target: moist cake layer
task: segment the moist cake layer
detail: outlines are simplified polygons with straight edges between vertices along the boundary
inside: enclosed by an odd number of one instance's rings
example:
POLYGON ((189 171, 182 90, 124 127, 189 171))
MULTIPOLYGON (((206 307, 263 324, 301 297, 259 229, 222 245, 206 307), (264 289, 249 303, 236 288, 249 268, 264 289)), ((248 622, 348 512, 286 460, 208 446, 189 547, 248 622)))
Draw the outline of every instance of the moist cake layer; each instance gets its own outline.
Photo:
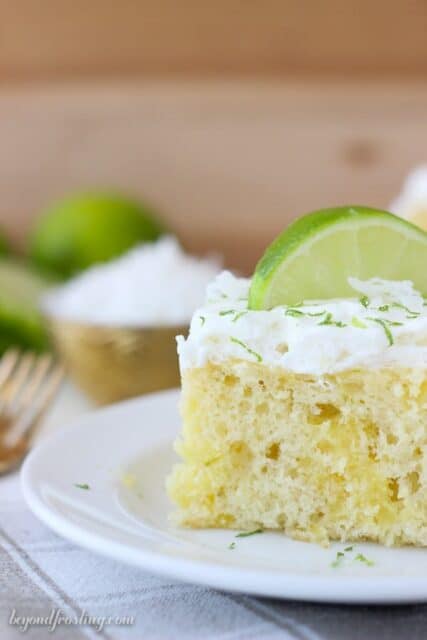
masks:
POLYGON ((176 466, 168 482, 169 494, 179 508, 176 516, 179 523, 192 527, 228 527, 238 529, 268 528, 281 529, 293 537, 325 544, 331 539, 347 541, 370 540, 388 544, 427 545, 427 490, 426 477, 427 371, 422 369, 353 370, 319 377, 291 372, 241 360, 228 360, 220 364, 210 364, 184 371, 182 400, 183 434, 176 447, 184 462, 176 466))

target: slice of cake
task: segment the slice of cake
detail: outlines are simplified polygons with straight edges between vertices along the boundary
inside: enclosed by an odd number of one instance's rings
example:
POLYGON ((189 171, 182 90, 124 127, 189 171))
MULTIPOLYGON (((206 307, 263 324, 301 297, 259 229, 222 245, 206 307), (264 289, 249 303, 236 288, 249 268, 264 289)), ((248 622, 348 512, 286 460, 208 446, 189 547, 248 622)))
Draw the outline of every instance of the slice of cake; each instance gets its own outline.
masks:
POLYGON ((251 281, 223 272, 208 288, 205 306, 195 313, 188 338, 177 338, 182 378, 182 401, 183 432, 176 445, 183 462, 176 466, 168 480, 168 492, 178 508, 175 518, 182 525, 192 527, 224 527, 242 530, 278 528, 294 538, 326 544, 331 540, 354 541, 367 539, 389 545, 411 544, 427 546, 427 485, 426 470, 427 418, 427 306, 410 281, 347 278, 345 286, 351 295, 259 310, 247 308, 251 281))

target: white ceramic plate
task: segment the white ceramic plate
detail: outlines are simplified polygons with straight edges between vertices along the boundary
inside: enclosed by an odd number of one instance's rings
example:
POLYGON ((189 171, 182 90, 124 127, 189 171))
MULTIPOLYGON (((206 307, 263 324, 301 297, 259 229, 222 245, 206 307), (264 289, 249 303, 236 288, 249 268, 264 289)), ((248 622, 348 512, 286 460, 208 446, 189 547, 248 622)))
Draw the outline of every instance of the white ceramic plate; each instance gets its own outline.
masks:
POLYGON ((180 427, 177 409, 178 391, 170 391, 144 397, 91 413, 51 437, 34 450, 25 462, 22 472, 22 488, 29 506, 40 519, 57 533, 79 545, 145 570, 222 589, 276 597, 327 602, 358 603, 400 603, 427 601, 427 550, 409 548, 390 549, 368 544, 356 545, 342 566, 334 568, 330 565, 345 545, 337 544, 325 549, 316 545, 290 540, 281 534, 269 532, 245 538, 235 538, 235 532, 224 530, 188 530, 176 528, 167 521, 172 508, 164 490, 165 478, 175 458, 171 445, 180 427), (376 563, 371 567, 353 559, 357 552, 376 563), (90 490, 76 488, 75 483, 89 484, 90 490), (235 542, 235 549, 229 549, 230 542, 235 542))

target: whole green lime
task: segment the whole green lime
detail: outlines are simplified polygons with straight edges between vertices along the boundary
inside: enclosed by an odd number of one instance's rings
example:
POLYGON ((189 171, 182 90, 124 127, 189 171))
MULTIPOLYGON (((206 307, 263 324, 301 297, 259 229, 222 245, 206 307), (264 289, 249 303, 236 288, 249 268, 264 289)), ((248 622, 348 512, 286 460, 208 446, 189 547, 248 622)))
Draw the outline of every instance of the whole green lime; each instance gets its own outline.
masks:
POLYGON ((0 355, 10 347, 16 347, 38 351, 46 349, 48 345, 48 339, 42 316, 39 308, 42 295, 46 292, 51 283, 21 261, 9 258, 0 258, 0 355))
POLYGON ((0 256, 3 256, 9 253, 9 246, 8 241, 7 241, 5 236, 1 230, 0 231, 0 256))
POLYGON ((155 241, 165 230, 154 211, 145 205, 122 196, 103 193, 85 193, 66 198, 56 203, 41 215, 30 239, 30 256, 39 269, 63 279, 68 278, 96 263, 108 261, 119 256, 137 244, 155 241))

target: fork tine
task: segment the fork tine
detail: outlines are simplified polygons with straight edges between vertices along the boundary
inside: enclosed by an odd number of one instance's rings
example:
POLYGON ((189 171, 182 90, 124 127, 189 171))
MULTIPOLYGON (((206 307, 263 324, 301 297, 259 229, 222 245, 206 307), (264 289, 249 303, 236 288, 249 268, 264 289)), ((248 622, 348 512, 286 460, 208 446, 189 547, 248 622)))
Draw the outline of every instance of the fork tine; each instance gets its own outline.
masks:
POLYGON ((4 438, 5 445, 9 447, 13 447, 25 436, 33 441, 36 435, 37 429, 41 423, 41 419, 48 408, 59 386, 63 380, 65 372, 61 365, 55 365, 50 372, 46 370, 42 379, 38 382, 37 389, 40 393, 36 401, 26 407, 26 410, 22 411, 13 426, 4 438))
POLYGON ((28 377, 33 367, 35 360, 35 354, 28 352, 18 359, 17 363, 12 375, 9 378, 3 393, 2 403, 0 405, 3 409, 8 411, 9 413, 16 409, 20 394, 28 381, 28 377))
POLYGON ((9 377, 13 370, 20 356, 20 352, 16 349, 10 349, 5 352, 0 361, 0 388, 4 384, 9 377))
POLYGON ((31 405, 43 383, 48 372, 53 363, 53 358, 51 354, 45 354, 36 359, 33 369, 32 374, 29 379, 27 384, 23 390, 19 399, 19 406, 17 410, 19 413, 26 410, 31 405))
POLYGON ((53 369, 43 389, 38 403, 37 404, 37 411, 36 420, 39 420, 48 408, 55 394, 62 383, 65 375, 65 370, 63 366, 58 363, 53 369))

